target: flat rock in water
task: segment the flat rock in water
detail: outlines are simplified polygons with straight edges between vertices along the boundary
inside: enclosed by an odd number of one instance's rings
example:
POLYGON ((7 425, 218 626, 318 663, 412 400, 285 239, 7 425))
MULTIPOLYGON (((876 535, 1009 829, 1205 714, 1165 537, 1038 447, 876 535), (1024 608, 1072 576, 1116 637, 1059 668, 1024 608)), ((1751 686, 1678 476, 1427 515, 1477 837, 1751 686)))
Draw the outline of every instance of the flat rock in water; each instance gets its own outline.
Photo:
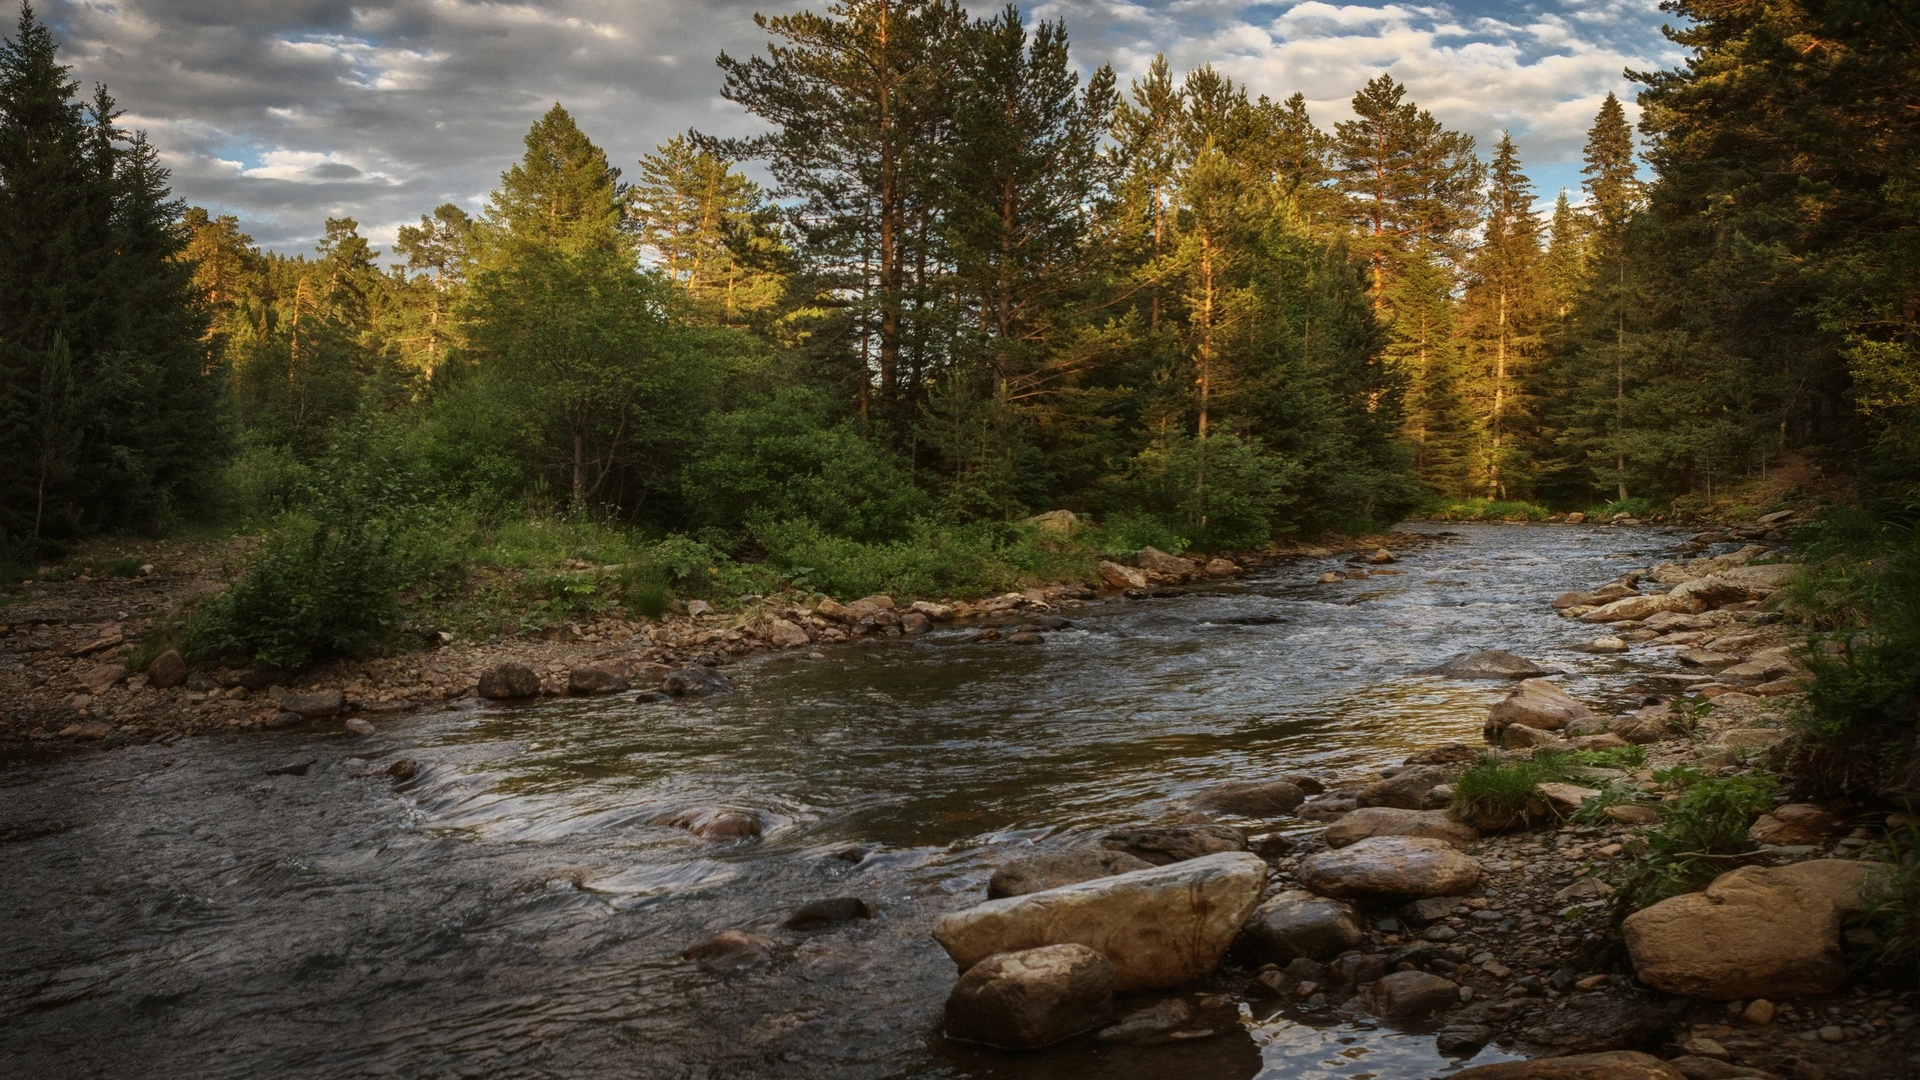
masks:
POLYGON ((1218 853, 1247 851, 1247 841, 1245 832, 1231 826, 1204 824, 1191 824, 1166 827, 1148 827, 1117 830, 1102 837, 1100 843, 1109 849, 1125 852, 1154 865, 1165 865, 1218 853))
POLYGON ((968 910, 943 915, 934 923, 934 937, 964 971, 994 954, 1061 944, 1082 944, 1106 957, 1113 964, 1116 990, 1138 990, 1184 986, 1210 975, 1260 898, 1268 868, 1258 856, 1244 852, 1222 852, 1190 860, 1005 899, 992 900, 968 910))
POLYGON ((713 694, 731 692, 734 688, 729 679, 715 668, 696 666, 676 670, 668 673, 662 681, 660 690, 675 697, 707 696, 713 694))
POLYGON ((1104 1026, 1113 1016, 1114 968, 1099 952, 1077 944, 1062 944, 992 955, 969 968, 954 987, 946 1004, 946 1034, 951 1038, 1009 1049, 1038 1049, 1104 1026))
POLYGON ((308 719, 326 719, 339 715, 344 707, 345 701, 343 693, 337 689, 297 694, 287 694, 280 703, 281 710, 294 713, 308 719))
POLYGON ((1385 807, 1370 807, 1354 810, 1325 829, 1324 838, 1329 848, 1341 848, 1374 836, 1412 836, 1441 840, 1461 849, 1480 840, 1480 832, 1472 826, 1454 820, 1443 810, 1413 810, 1385 807))
POLYGON ((586 695, 613 693, 629 689, 629 680, 618 672, 602 666, 588 666, 572 669, 569 673, 568 690, 569 694, 586 695))
POLYGON ((1298 784, 1284 779, 1219 785, 1201 792, 1192 800, 1195 806, 1209 810, 1246 817, 1265 818, 1287 813, 1297 808, 1309 794, 1298 784))
POLYGON ((719 841, 742 840, 760 836, 764 830, 764 824, 758 815, 749 812, 721 807, 693 807, 662 818, 655 823, 665 826, 684 829, 703 839, 719 841))
POLYGON ((802 931, 821 929, 860 919, 871 919, 874 913, 872 907, 863 899, 856 897, 838 897, 809 902, 794 911, 782 924, 783 928, 802 931))
POLYGON ((1678 1069, 1654 1056, 1634 1051, 1610 1051, 1601 1053, 1537 1059, 1472 1067, 1450 1074, 1450 1080, 1688 1080, 1678 1069))
POLYGON ((1099 846, 1083 844, 1059 849, 1036 851, 1007 861, 996 869, 988 885, 988 899, 994 899, 1024 895, 1062 886, 1147 868, 1156 865, 1127 852, 1099 846))
POLYGON ((771 962, 772 940, 763 936, 730 929, 687 948, 681 954, 683 959, 695 962, 711 970, 727 971, 762 965, 771 962))
POLYGON ((1499 650, 1483 650, 1464 654, 1435 667, 1427 669, 1422 673, 1457 679, 1523 679, 1557 673, 1518 655, 1499 650))
POLYGON ((1376 1015, 1389 1020, 1411 1020, 1422 1019, 1460 1004, 1459 986, 1450 980, 1419 970, 1392 972, 1375 981, 1369 998, 1371 1011, 1376 1015))
POLYGON ((1480 861, 1459 852, 1445 841, 1421 837, 1375 836, 1337 850, 1325 852, 1303 859, 1296 873, 1303 886, 1321 895, 1341 899, 1417 898, 1460 895, 1470 891, 1480 878, 1480 861))

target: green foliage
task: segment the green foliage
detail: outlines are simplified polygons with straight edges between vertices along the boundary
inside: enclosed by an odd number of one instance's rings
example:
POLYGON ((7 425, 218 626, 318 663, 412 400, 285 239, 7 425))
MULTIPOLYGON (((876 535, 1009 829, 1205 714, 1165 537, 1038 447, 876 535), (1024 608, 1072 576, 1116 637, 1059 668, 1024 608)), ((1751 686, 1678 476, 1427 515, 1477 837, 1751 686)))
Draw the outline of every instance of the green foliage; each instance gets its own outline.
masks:
POLYGON ((1654 773, 1655 781, 1682 788, 1679 798, 1662 803, 1662 821, 1627 858, 1612 901, 1616 924, 1627 915, 1669 897, 1697 889, 1734 865, 1727 858, 1751 851, 1755 845, 1748 832, 1752 819, 1771 809, 1778 782, 1771 774, 1757 773, 1720 778, 1708 777, 1694 767, 1682 766, 1654 773))
POLYGON ((1547 804, 1534 792, 1537 784, 1554 778, 1554 772, 1537 761, 1504 762, 1497 754, 1488 754, 1470 765, 1455 779, 1449 808, 1453 816, 1484 829, 1497 830, 1524 823, 1550 813, 1547 804))
POLYGON ((1254 547, 1264 544, 1278 532, 1290 531, 1285 515, 1293 500, 1288 488, 1299 472, 1298 466, 1246 439, 1228 434, 1201 439, 1176 438, 1151 447, 1139 454, 1119 487, 1123 505, 1140 510, 1192 538, 1198 546, 1211 550, 1254 547))
POLYGON ((1875 931, 1878 942, 1874 958, 1876 963, 1911 973, 1920 969, 1920 828, 1910 825, 1890 836, 1896 855, 1895 861, 1876 867, 1883 872, 1868 883, 1863 896, 1866 906, 1865 922, 1875 931))
POLYGON ((810 520, 828 534, 863 542, 881 542, 904 535, 913 519, 928 510, 928 503, 898 459, 859 435, 853 424, 824 422, 821 401, 814 395, 791 391, 763 403, 710 418, 701 449, 688 471, 689 500, 697 522, 724 530, 738 530, 756 521, 810 520))
POLYGON ((1589 508, 1586 512, 1590 518, 1606 519, 1619 514, 1624 514, 1637 518, 1646 518, 1655 512, 1656 507, 1649 499, 1642 497, 1630 497, 1614 500, 1589 508))
POLYGON ((914 523, 904 539, 883 543, 866 543, 830 534, 811 521, 801 520, 754 525, 752 538, 767 551, 770 562, 811 588, 846 598, 873 595, 974 597, 1067 577, 1091 577, 1094 567, 1090 553, 1075 545, 1062 544, 1017 526, 983 523, 953 526, 923 521, 914 523))
POLYGON ((1176 555, 1183 553, 1190 545, 1185 536, 1157 519, 1125 514, 1110 519, 1095 532, 1090 540, 1103 558, 1118 560, 1130 559, 1146 547, 1152 547, 1176 555))
POLYGON ((1434 520, 1451 521, 1538 521, 1547 519, 1553 512, 1547 508, 1530 502, 1474 498, 1460 499, 1434 498, 1421 504, 1414 512, 1417 516, 1434 520))

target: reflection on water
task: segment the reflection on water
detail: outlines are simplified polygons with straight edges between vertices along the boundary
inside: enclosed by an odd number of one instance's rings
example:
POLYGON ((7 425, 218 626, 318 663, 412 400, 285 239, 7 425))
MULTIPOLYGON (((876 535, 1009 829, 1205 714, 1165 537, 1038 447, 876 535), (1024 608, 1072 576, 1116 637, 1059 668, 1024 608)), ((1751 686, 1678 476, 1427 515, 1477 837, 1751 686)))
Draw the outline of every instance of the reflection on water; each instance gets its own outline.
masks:
POLYGON ((10 1076, 1055 1077, 1426 1077, 1455 1069, 1424 1036, 1284 1012, 1251 1014, 1234 1035, 1161 1048, 1081 1047, 1030 1057, 972 1051, 939 1037, 939 1012, 954 971, 927 933, 934 916, 979 900, 994 863, 1011 848, 1069 832, 1172 819, 1197 787, 1279 771, 1370 767, 1437 741, 1476 738, 1494 687, 1414 674, 1461 651, 1504 646, 1568 671, 1572 689, 1593 699, 1625 694, 1632 663, 1568 651, 1592 631, 1552 617, 1545 600, 1644 563, 1673 542, 1667 534, 1570 528, 1459 526, 1457 535, 1402 560, 1399 576, 1314 585, 1333 560, 1305 560, 1185 596, 1087 610, 1042 646, 970 643, 961 631, 812 662, 780 657, 741 671, 738 693, 706 703, 648 704, 625 698, 458 711, 389 721, 364 744, 307 734, 261 735, 16 760, 0 771, 0 1064, 10 1076), (723 977, 678 960, 687 943, 735 927, 775 937, 773 965, 723 977), (714 845, 654 821, 706 805, 754 812, 766 830, 757 841, 714 845), (852 893, 875 903, 877 918, 810 935, 777 929, 788 911, 809 900, 852 893), (398 755, 424 766, 407 784, 361 774, 398 755), (268 775, 269 767, 312 759, 305 775, 268 775))

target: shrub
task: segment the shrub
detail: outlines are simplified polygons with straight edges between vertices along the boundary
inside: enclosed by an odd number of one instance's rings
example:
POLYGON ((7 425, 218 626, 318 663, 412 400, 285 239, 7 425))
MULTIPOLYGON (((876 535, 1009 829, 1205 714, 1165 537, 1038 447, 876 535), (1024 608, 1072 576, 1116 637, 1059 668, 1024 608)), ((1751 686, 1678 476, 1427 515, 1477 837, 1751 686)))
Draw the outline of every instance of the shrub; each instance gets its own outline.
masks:
POLYGON ((1448 521, 1538 521, 1551 517, 1551 511, 1546 507, 1523 501, 1493 500, 1477 498, 1457 499, 1429 499, 1414 512, 1420 517, 1448 521))
POLYGON ((1771 808, 1778 781, 1770 774, 1760 773, 1722 778, 1708 777, 1696 768, 1683 766, 1655 773, 1655 780, 1683 787, 1679 798, 1662 804, 1663 821, 1646 835, 1643 847, 1627 859, 1613 899, 1616 925, 1628 915, 1667 898, 1695 890, 1734 865, 1731 858, 1752 851, 1755 845, 1748 832, 1753 818, 1771 808))
POLYGON ((849 422, 825 427, 819 402, 810 394, 789 391, 758 406, 712 417, 698 457, 688 466, 686 494, 695 518, 705 525, 725 530, 753 528, 753 522, 813 521, 827 534, 870 543, 898 539, 930 504, 901 463, 877 445, 862 438, 849 422))
POLYGON ((1902 832, 1892 836, 1898 859, 1886 865, 1884 875, 1870 883, 1863 898, 1867 906, 1866 921, 1879 938, 1874 961, 1885 966, 1907 968, 1910 972, 1920 968, 1920 828, 1910 825, 1902 832))
POLYGON ((1656 508, 1650 500, 1642 497, 1634 497, 1625 499, 1617 499, 1595 507, 1590 508, 1586 511, 1589 517, 1604 518, 1620 514, 1625 514, 1638 518, 1643 518, 1652 514, 1656 508))
POLYGON ((1535 761, 1503 762, 1498 755, 1488 754, 1473 763, 1454 781, 1449 809, 1456 818, 1486 830, 1500 830, 1541 817, 1549 812, 1545 803, 1535 793, 1536 784, 1554 777, 1545 767, 1535 761))
POLYGON ((1174 527, 1201 547, 1211 550, 1252 547, 1264 544, 1283 528, 1282 517, 1293 501, 1287 490, 1300 471, 1297 465, 1254 442, 1232 434, 1218 434, 1203 441, 1187 437, 1174 438, 1139 453, 1119 488, 1127 506, 1174 527))
POLYGON ((397 623, 397 592, 405 582, 390 531, 381 521, 362 519, 325 521, 303 514, 287 515, 268 536, 244 577, 193 615, 186 626, 186 651, 198 658, 227 656, 277 668, 299 668, 318 655, 362 653, 384 642, 397 623))
POLYGON ((1090 575, 1094 568, 1090 554, 1072 544, 1054 541, 1017 526, 992 523, 944 525, 923 521, 913 524, 908 538, 890 543, 865 543, 829 534, 809 520, 757 524, 753 536, 793 584, 847 598, 882 593, 911 596, 975 596, 1012 589, 1035 581, 1090 575))
POLYGON ((1190 546, 1186 537, 1160 521, 1135 515, 1122 515, 1114 518, 1093 535, 1092 542, 1102 556, 1111 559, 1129 559, 1146 547, 1153 547, 1178 556, 1190 546))

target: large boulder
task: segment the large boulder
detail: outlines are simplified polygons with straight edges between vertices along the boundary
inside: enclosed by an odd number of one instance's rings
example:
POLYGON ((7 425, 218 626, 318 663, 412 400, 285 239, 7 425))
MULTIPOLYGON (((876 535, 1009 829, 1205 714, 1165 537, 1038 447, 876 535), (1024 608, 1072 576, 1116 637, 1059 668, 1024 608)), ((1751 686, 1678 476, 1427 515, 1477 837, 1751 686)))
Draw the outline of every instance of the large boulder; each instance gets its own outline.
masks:
POLYGON ((1629 596, 1606 604, 1580 616, 1580 620, 1591 623, 1607 623, 1627 621, 1640 621, 1664 612, 1698 613, 1705 610, 1705 605, 1696 600, 1665 594, 1629 596))
POLYGON ((1402 1021, 1422 1019, 1460 1004, 1459 986, 1450 980, 1419 970, 1392 972, 1375 981, 1369 995, 1369 1011, 1385 1019, 1402 1021))
POLYGON ((1071 534, 1080 523, 1076 514, 1069 510, 1053 510, 1024 519, 1024 524, 1042 531, 1064 534, 1071 534))
POLYGON ((1248 850, 1246 833, 1230 826, 1197 824, 1165 827, 1146 827, 1117 830, 1101 837, 1101 845, 1112 850, 1125 852, 1154 865, 1164 865, 1224 852, 1243 852, 1248 850))
POLYGON ((479 678, 478 692, 481 697, 493 700, 515 700, 536 697, 541 694, 541 682, 539 676, 525 665, 514 663, 504 663, 483 671, 479 678))
POLYGON ((763 635, 769 643, 779 648, 797 648, 809 644, 811 640, 806 630, 797 624, 785 619, 774 617, 766 620, 763 629, 763 635))
POLYGON ((1412 810, 1388 807, 1369 807, 1356 810, 1337 820, 1325 830, 1324 838, 1329 848, 1341 848, 1371 837, 1380 836, 1407 836, 1437 839, 1461 848, 1479 841, 1480 833, 1473 826, 1454 820, 1444 810, 1412 810))
POLYGON ((1587 707, 1545 679, 1530 678, 1523 681, 1505 698, 1490 707, 1488 725, 1495 730, 1516 725, 1543 730, 1559 730, 1571 722, 1594 715, 1587 707))
POLYGON ((1888 873, 1886 864, 1850 859, 1817 859, 1773 867, 1751 866, 1733 870, 1722 876, 1720 880, 1750 882, 1765 886, 1785 886, 1806 889, 1829 899, 1844 917, 1864 912, 1868 905, 1865 898, 1876 880, 1888 873))
POLYGON ((1688 1080, 1677 1068, 1651 1055, 1634 1051, 1610 1051, 1601 1053, 1508 1062, 1472 1067, 1450 1074, 1450 1080, 1688 1080))
POLYGON ((1447 841, 1422 837, 1375 836, 1336 850, 1319 853, 1302 860, 1295 874, 1300 882, 1315 893, 1338 899, 1414 899, 1465 894, 1479 881, 1481 869, 1479 861, 1456 850, 1447 841))
POLYGON ((1151 577, 1159 577, 1181 581, 1185 581, 1193 575, 1197 568, 1193 562, 1149 546, 1141 550, 1136 557, 1136 564, 1151 577))
POLYGON ((1550 670, 1515 654, 1500 650, 1482 650, 1464 654, 1435 667, 1428 669, 1423 673, 1458 679, 1525 679, 1551 674, 1550 670))
POLYGON ((995 900, 936 919, 933 935, 963 971, 994 954, 1060 944, 1082 944, 1104 955, 1113 964, 1115 989, 1124 991, 1183 986, 1203 978, 1215 968, 1244 921, 1259 903, 1268 868, 1258 856, 1243 852, 1226 852, 1025 895, 995 900))
POLYGON ((342 691, 334 689, 304 693, 287 694, 279 703, 282 711, 296 714, 307 719, 329 719, 337 716, 344 710, 345 700, 342 691))
POLYGON ((1204 809, 1246 817, 1263 818, 1276 816, 1293 811, 1305 800, 1307 793, 1301 786, 1288 779, 1225 784, 1204 790, 1192 800, 1194 805, 1204 809))
POLYGON ((1273 896, 1260 905, 1247 920, 1234 942, 1234 952, 1255 965, 1270 963, 1284 965, 1301 958, 1323 962, 1359 945, 1366 935, 1350 906, 1300 890, 1288 890, 1273 896))
POLYGON ((988 899, 1018 896, 1142 869, 1155 865, 1127 852, 1083 844, 1064 848, 1037 851, 1008 861, 997 868, 989 881, 988 899))
POLYGON ((1438 766, 1422 765, 1402 768, 1391 777, 1366 785, 1356 794, 1356 804, 1361 807, 1387 807, 1411 810, 1428 809, 1430 795, 1435 787, 1446 782, 1448 778, 1447 770, 1438 766))
POLYGON ((1121 590, 1145 588, 1148 584, 1146 574, 1140 570, 1104 560, 1098 564, 1098 572, 1102 585, 1111 589, 1121 590))
POLYGON ((1829 898, 1812 889, 1773 884, 1730 873, 1719 877, 1702 892, 1673 897, 1632 914, 1622 924, 1625 941, 1639 981, 1657 989, 1690 997, 1723 1000, 1756 997, 1778 998, 1828 993, 1840 986, 1847 972, 1839 951, 1840 911, 1829 898))
POLYGON ((1113 1014, 1115 971, 1104 955, 1079 944, 1062 944, 991 955, 969 968, 953 988, 946 1003, 946 1033, 950 1038, 1010 1049, 1037 1049, 1107 1025, 1113 1014))

